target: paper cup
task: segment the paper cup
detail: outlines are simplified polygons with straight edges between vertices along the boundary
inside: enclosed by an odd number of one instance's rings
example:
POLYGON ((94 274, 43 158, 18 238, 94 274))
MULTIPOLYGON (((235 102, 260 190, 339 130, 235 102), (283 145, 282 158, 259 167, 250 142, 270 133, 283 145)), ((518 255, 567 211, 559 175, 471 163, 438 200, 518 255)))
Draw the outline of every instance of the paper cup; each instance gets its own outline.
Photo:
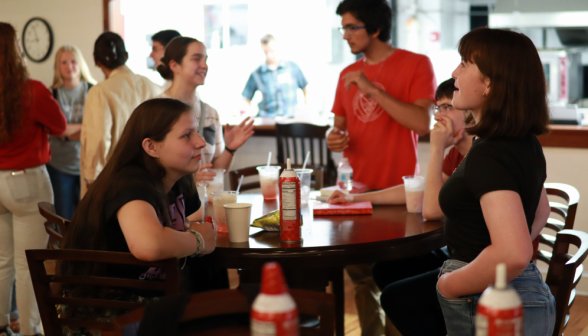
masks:
POLYGON ((247 242, 249 239, 249 230, 251 219, 251 210, 252 204, 246 203, 232 203, 224 205, 228 227, 229 241, 235 243, 247 242))

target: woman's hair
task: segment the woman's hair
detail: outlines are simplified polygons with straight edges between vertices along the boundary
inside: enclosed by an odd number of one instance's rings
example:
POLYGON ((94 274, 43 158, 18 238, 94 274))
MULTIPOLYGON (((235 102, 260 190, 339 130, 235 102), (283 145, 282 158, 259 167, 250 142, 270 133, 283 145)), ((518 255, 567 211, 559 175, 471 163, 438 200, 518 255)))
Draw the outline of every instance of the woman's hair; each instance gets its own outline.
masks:
POLYGON ((337 15, 342 16, 347 13, 351 14, 358 20, 364 23, 367 33, 371 35, 379 31, 378 39, 384 42, 388 42, 391 37, 392 17, 393 17, 391 8, 388 0, 342 0, 339 4, 336 10, 337 15))
POLYGON ((504 30, 484 28, 478 28, 463 36, 459 44, 459 53, 464 61, 475 63, 483 75, 490 79, 490 91, 483 104, 478 123, 474 126, 468 129, 468 133, 476 135, 481 138, 502 137, 524 137, 530 134, 539 135, 548 132, 549 114, 547 103, 546 84, 542 64, 534 44, 527 36, 519 33, 504 30))
MULTIPOLYGON (((159 160, 147 154, 143 148, 142 143, 144 139, 148 138, 156 142, 163 141, 179 118, 185 113, 191 113, 191 107, 177 99, 160 98, 148 100, 137 107, 131 115, 115 148, 112 156, 96 180, 91 184, 87 193, 78 206, 67 232, 65 240, 65 248, 74 249, 97 250, 111 251, 112 247, 107 244, 105 223, 110 219, 105 217, 108 199, 114 198, 122 189, 131 185, 141 189, 146 193, 157 195, 157 211, 160 218, 165 224, 170 222, 169 201, 164 189, 163 180, 167 172, 159 160)), ((104 271, 95 265, 76 263, 64 263, 61 270, 65 274, 96 274, 104 271)), ((192 195, 196 189, 192 175, 188 174, 177 181, 181 193, 185 195, 192 195)))
POLYGON ((17 46, 17 37, 15 29, 9 23, 0 22, 0 144, 11 142, 16 131, 21 125, 23 112, 27 110, 27 105, 28 99, 27 81, 29 75, 17 46))
POLYGON ((95 84, 96 82, 91 75, 87 64, 80 50, 76 46, 72 45, 65 45, 58 49, 55 56, 54 71, 54 76, 53 83, 51 87, 52 89, 56 89, 60 87, 64 84, 61 74, 60 64, 63 53, 69 51, 73 54, 79 66, 81 75, 81 79, 91 84, 95 84))
POLYGON ((126 63, 128 56, 123 39, 118 34, 111 32, 103 32, 95 42, 93 55, 96 63, 99 63, 109 69, 113 70, 126 63))
POLYGON ((195 38, 179 36, 171 40, 168 44, 165 49, 164 57, 161 60, 161 64, 157 68, 157 70, 164 79, 169 80, 173 80, 173 72, 170 68, 170 61, 172 60, 176 62, 177 64, 181 64, 183 59, 187 52, 187 49, 190 44, 194 42, 200 42, 195 38))

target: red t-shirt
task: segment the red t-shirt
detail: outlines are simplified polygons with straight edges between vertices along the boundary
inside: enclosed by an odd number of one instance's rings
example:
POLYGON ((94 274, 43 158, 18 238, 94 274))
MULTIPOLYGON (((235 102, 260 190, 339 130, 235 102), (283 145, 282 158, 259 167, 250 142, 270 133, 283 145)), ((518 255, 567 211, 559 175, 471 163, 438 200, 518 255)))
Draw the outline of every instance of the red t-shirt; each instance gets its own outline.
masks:
POLYGON ((58 102, 53 98, 52 94, 41 82, 34 80, 28 80, 27 93, 23 95, 23 108, 23 114, 21 126, 14 134, 13 140, 9 143, 0 144, 0 170, 17 170, 34 167, 50 162, 51 152, 48 139, 48 134, 53 135, 60 135, 65 131, 67 124, 65 117, 59 106, 58 102))
POLYGON ((414 175, 417 158, 417 147, 418 135, 400 124, 379 106, 373 98, 369 99, 353 84, 348 91, 344 85, 343 76, 349 72, 362 70, 369 80, 395 98, 406 103, 411 103, 420 99, 434 100, 436 84, 432 65, 428 57, 398 48, 383 64, 366 65, 363 58, 344 69, 341 73, 332 111, 335 115, 347 117, 347 127, 350 139, 349 146, 344 153, 354 171, 353 179, 367 185, 372 189, 383 189, 403 183, 402 176, 414 175))
POLYGON ((443 168, 442 170, 445 175, 450 176, 452 175, 455 170, 459 165, 463 159, 465 157, 454 147, 453 146, 445 157, 443 163, 443 168))

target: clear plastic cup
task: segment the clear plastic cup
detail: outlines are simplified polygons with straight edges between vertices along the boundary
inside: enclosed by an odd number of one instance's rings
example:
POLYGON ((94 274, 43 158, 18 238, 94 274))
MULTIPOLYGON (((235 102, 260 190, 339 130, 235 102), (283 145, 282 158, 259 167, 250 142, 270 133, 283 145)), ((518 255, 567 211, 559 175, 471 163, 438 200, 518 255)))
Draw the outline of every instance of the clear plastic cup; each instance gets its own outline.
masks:
POLYGON ((257 169, 259 174, 261 190, 265 200, 274 200, 278 197, 279 187, 278 185, 279 181, 279 174, 281 167, 279 166, 258 166, 257 169))
POLYGON ((205 222, 204 221, 206 217, 206 205, 208 200, 206 183, 202 182, 197 182, 196 184, 197 190, 201 204, 203 208, 202 222, 205 222))
POLYGON ((251 210, 252 204, 246 203, 233 203, 224 205, 228 225, 229 241, 233 243, 238 243, 247 242, 249 239, 249 231, 251 219, 251 210))
POLYGON ((238 202, 237 201, 237 191, 218 191, 216 192, 212 192, 211 195, 213 206, 213 218, 217 228, 217 232, 228 232, 227 222, 226 218, 224 205, 238 202))
POLYGON ((226 170, 224 169, 215 169, 209 168, 207 169, 202 170, 205 171, 212 171, 216 173, 216 176, 215 176, 213 181, 203 181, 208 184, 206 190, 207 188, 207 192, 208 202, 212 202, 212 193, 215 192, 223 191, 224 189, 224 174, 226 170))
POLYGON ((304 203, 302 204, 308 203, 309 199, 310 185, 311 181, 311 177, 313 170, 311 169, 294 169, 296 172, 300 180, 301 190, 301 203, 304 203))
POLYGON ((413 213, 418 213, 422 212, 423 206, 424 195, 425 185, 425 178, 422 176, 403 176, 404 183, 406 200, 407 211, 413 213))

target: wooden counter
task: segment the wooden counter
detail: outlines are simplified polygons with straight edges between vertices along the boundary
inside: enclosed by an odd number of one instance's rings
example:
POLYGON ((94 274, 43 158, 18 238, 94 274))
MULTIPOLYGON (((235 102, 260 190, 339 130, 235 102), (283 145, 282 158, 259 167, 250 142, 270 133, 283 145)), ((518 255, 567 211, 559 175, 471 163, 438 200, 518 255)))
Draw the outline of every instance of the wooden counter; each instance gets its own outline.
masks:
MULTIPOLYGON (((550 133, 537 137, 543 147, 576 148, 588 148, 588 126, 551 125, 550 126, 550 133)), ((254 124, 255 136, 266 136, 275 137, 275 126, 276 122, 274 119, 264 118, 256 118, 254 124)), ((285 119, 278 121, 281 123, 312 122, 308 120, 303 120, 285 119)), ((419 142, 428 142, 430 136, 427 135, 419 137, 419 142)), ((316 124, 324 125, 327 124, 327 121, 322 120, 316 124)))

